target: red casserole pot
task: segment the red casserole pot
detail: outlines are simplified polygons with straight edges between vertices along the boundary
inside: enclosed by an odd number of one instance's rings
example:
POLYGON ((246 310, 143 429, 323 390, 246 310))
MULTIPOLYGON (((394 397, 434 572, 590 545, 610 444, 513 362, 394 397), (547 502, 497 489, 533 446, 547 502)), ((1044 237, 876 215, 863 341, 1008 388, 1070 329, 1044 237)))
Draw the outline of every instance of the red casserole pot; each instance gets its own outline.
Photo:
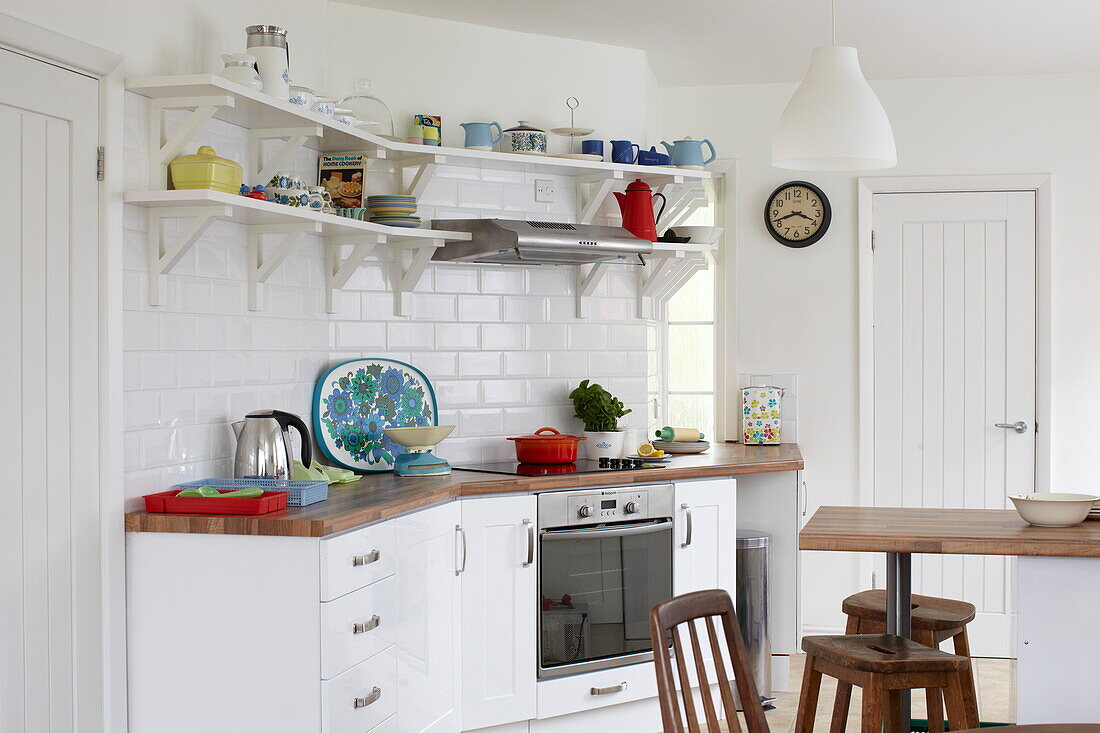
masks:
POLYGON ((515 442, 517 460, 522 463, 561 464, 574 463, 577 459, 579 441, 587 439, 583 437, 562 434, 555 429, 544 426, 531 435, 506 438, 515 442))

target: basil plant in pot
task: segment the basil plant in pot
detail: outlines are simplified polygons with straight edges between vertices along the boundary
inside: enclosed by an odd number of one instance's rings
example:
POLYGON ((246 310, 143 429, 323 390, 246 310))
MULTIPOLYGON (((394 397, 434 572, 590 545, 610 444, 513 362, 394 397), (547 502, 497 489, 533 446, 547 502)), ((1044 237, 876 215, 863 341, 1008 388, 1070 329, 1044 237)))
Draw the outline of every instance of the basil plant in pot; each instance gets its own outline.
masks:
POLYGON ((590 380, 584 380, 569 395, 575 410, 575 417, 583 421, 584 425, 583 435, 588 439, 584 443, 586 454, 589 459, 597 459, 602 457, 619 458, 623 452, 625 433, 619 429, 618 419, 630 413, 631 409, 624 409, 623 403, 598 384, 590 384, 590 380))

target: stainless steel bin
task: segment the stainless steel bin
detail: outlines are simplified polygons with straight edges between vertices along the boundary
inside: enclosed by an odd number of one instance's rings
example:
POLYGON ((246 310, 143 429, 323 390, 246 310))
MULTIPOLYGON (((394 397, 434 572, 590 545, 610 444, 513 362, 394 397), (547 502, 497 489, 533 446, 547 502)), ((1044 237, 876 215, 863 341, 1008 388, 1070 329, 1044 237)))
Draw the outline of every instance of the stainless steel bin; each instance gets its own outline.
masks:
POLYGON ((764 532, 752 530, 738 530, 736 542, 736 608, 740 629, 761 701, 765 705, 773 700, 771 680, 771 650, 768 629, 768 550, 770 535, 764 532))

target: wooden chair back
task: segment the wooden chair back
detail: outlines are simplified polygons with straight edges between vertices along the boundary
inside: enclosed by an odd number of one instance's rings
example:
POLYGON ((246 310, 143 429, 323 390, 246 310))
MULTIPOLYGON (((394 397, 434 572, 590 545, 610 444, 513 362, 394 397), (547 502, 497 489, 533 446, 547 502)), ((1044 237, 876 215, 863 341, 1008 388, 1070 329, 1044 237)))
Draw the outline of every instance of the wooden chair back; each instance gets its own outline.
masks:
POLYGON ((730 733, 742 733, 736 713, 736 706, 723 656, 723 642, 729 658, 749 733, 770 733, 767 724, 739 628, 734 604, 727 591, 716 589, 694 592, 674 597, 655 606, 650 613, 650 625, 664 733, 685 733, 676 684, 678 679, 689 733, 699 733, 701 728, 691 687, 698 685, 707 731, 716 733, 720 730, 718 712, 710 687, 717 682, 721 706, 730 733), (700 627, 705 629, 713 659, 715 682, 709 680, 700 637, 700 627), (681 626, 686 626, 695 670, 693 685, 681 632, 681 626), (676 672, 674 677, 672 655, 675 659, 676 672), (721 633, 717 628, 716 621, 721 624, 721 633))

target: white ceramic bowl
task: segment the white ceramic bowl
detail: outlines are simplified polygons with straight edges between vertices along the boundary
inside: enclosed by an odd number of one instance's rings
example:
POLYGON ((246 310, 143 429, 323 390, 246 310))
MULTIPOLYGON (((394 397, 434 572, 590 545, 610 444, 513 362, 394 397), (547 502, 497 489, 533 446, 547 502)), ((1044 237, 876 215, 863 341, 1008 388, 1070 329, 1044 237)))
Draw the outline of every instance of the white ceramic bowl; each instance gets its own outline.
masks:
POLYGON ((435 447, 453 431, 456 426, 450 425, 428 426, 393 428, 385 428, 383 432, 395 442, 408 448, 416 450, 427 450, 435 447))
POLYGON ((1013 495, 1009 497, 1013 502, 1017 511, 1025 521, 1035 526, 1052 527, 1063 527, 1075 525, 1085 520, 1091 508, 1098 497, 1093 495, 1072 493, 1032 493, 1034 494, 1013 495))

